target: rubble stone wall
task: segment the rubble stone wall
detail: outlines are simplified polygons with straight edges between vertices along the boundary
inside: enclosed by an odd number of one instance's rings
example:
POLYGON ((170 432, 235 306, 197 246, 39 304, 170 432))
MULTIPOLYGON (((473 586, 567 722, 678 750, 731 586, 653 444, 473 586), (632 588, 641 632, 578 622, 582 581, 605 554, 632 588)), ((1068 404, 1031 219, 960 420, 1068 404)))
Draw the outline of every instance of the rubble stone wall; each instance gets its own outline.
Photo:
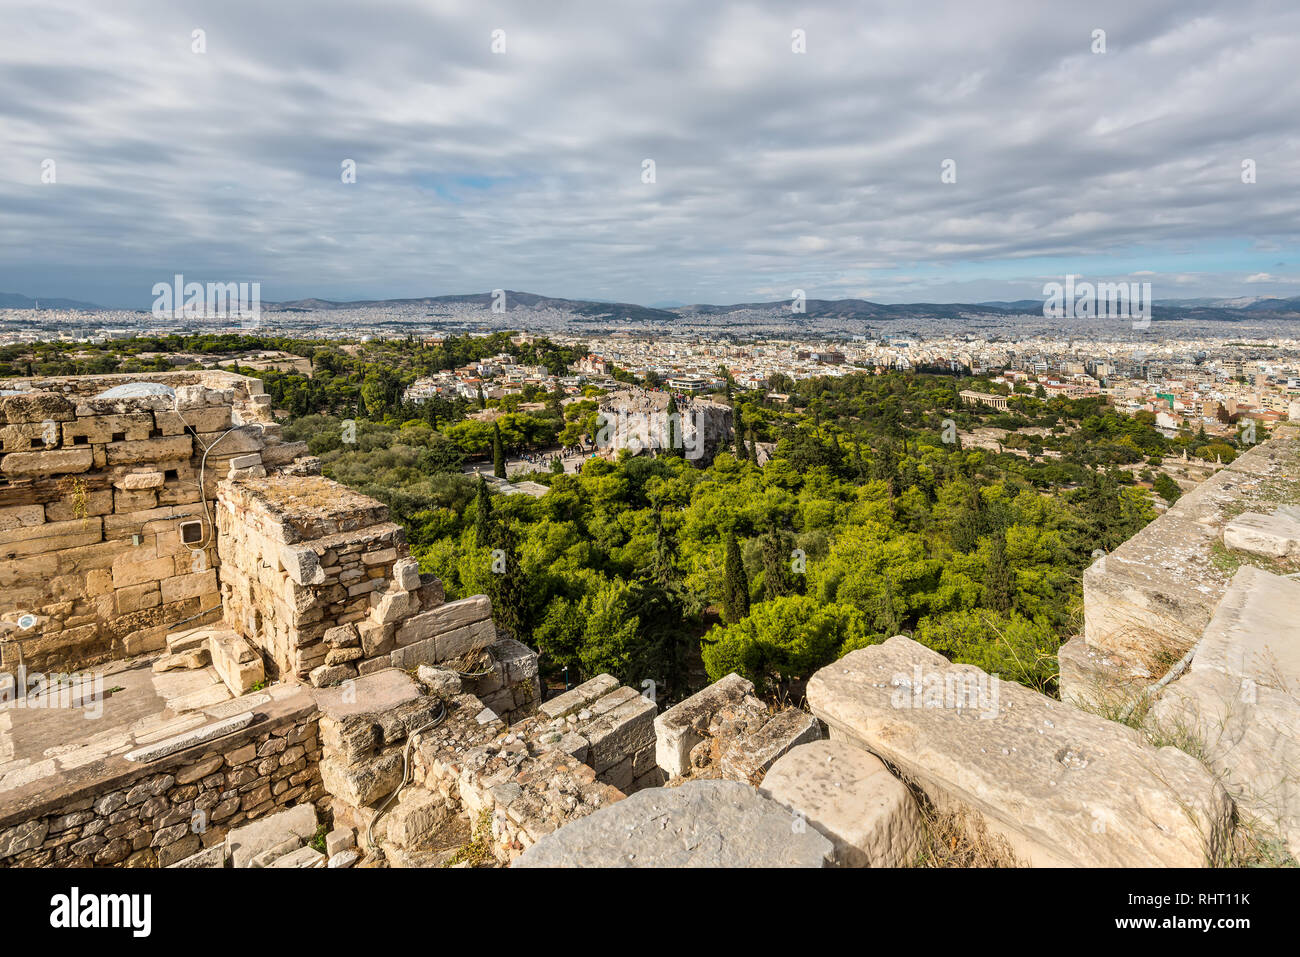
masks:
POLYGON ((167 632, 183 621, 214 621, 219 600, 217 563, 211 514, 217 484, 235 465, 250 470, 306 452, 300 443, 280 443, 279 427, 269 421, 269 400, 258 381, 226 372, 156 374, 7 380, 0 396, 0 645, 0 670, 13 673, 21 663, 30 671, 69 670, 163 648, 167 632), (166 385, 171 393, 122 398, 97 397, 111 387, 144 383, 166 385))
POLYGON ((110 759, 103 768, 55 783, 45 782, 33 800, 16 802, 0 816, 0 867, 167 866, 223 841, 228 830, 290 805, 328 802, 319 774, 320 749, 315 704, 308 699, 304 705, 254 723, 237 733, 181 751, 157 761, 135 765, 120 758, 110 759))

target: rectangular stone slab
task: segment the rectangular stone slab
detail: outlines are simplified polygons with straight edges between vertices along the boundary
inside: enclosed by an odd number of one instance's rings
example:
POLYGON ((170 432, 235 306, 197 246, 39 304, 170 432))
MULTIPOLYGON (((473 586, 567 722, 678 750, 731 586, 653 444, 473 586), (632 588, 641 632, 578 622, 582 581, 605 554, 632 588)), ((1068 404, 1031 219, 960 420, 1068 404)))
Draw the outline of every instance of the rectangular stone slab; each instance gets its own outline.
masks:
POLYGON ((856 651, 813 675, 806 692, 813 713, 831 728, 833 737, 851 740, 872 751, 921 788, 940 807, 956 802, 980 812, 993 832, 1005 836, 1018 857, 1038 866, 1203 866, 1216 854, 1228 829, 1231 804, 1222 787, 1198 761, 1175 748, 1153 748, 1135 731, 1010 682, 995 681, 973 666, 952 664, 939 654, 898 635, 879 645, 856 651), (985 690, 979 701, 955 708, 960 683, 985 690))

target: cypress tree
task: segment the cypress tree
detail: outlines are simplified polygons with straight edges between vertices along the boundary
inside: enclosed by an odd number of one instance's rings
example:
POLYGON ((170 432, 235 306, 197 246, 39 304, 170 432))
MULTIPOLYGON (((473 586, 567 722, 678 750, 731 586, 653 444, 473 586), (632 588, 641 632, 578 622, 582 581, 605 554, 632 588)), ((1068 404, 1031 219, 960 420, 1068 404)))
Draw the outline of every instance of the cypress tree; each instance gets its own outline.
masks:
POLYGON ((1009 611, 1012 603, 1012 581, 1011 570, 1007 560, 1005 534, 1004 530, 997 530, 990 536, 990 549, 985 571, 985 583, 986 595, 989 606, 999 612, 1009 611))
POLYGON ((506 478, 505 452, 498 424, 494 423, 493 427, 494 431, 493 436, 493 462, 494 460, 493 473, 496 478, 506 478))
POLYGON ((476 497, 475 532, 476 545, 487 548, 492 539, 492 508, 489 489, 485 480, 479 475, 477 484, 476 497))
POLYGON ((773 529, 763 537, 761 544, 764 570, 763 587, 764 598, 769 600, 773 598, 794 594, 798 591, 790 564, 792 549, 792 542, 789 534, 781 530, 773 529))
POLYGON ((749 589, 740 548, 734 532, 729 532, 725 543, 724 574, 723 617, 729 623, 736 623, 749 614, 749 589))

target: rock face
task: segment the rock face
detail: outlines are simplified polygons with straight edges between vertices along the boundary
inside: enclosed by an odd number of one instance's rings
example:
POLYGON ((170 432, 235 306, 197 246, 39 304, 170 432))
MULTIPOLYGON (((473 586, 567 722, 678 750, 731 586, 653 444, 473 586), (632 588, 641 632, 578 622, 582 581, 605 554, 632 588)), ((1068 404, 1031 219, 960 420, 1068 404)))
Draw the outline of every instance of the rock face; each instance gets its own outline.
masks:
POLYGON ((777 760, 764 778, 760 792, 801 817, 834 844, 833 864, 845 867, 899 867, 913 862, 919 849, 922 830, 920 813, 908 789, 870 752, 842 741, 824 740, 796 747, 777 760))
POLYGON ((649 788, 551 833, 521 855, 513 866, 526 867, 826 867, 833 850, 831 842, 813 828, 798 829, 790 812, 744 783, 714 780, 688 782, 676 788, 649 788))
POLYGON ((1231 803, 1221 785, 1194 758, 1173 748, 1152 748, 1136 731, 1043 696, 1021 686, 996 680, 973 666, 957 665, 905 637, 897 636, 882 644, 857 651, 814 674, 806 692, 814 713, 831 728, 832 736, 868 748, 916 784, 941 808, 958 802, 982 814, 991 832, 1005 836, 1016 855, 1030 863, 1051 866, 1200 866, 1217 857, 1230 822, 1231 803))
POLYGON ((1247 565, 1238 571, 1196 650, 1187 673, 1166 688, 1148 718, 1158 728, 1194 740, 1237 803, 1241 816, 1262 827, 1267 835, 1282 838, 1292 855, 1300 857, 1300 583, 1247 565))

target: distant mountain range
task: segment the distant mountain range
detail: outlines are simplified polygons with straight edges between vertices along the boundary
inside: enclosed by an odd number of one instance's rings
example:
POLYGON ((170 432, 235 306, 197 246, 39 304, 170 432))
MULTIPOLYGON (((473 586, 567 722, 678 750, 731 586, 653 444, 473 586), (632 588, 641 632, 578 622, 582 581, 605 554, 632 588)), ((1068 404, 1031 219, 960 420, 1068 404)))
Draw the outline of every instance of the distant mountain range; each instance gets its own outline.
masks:
MULTIPOLYGON (((790 316, 790 300, 728 304, 704 304, 682 305, 664 303, 654 306, 591 300, 574 300, 506 290, 507 309, 522 306, 535 309, 551 309, 584 318, 593 324, 605 320, 652 324, 673 322, 684 317, 726 319, 737 314, 756 313, 790 316)), ((1030 315, 1040 313, 1044 302, 1035 299, 969 303, 913 303, 885 304, 854 298, 833 300, 808 299, 804 316, 809 319, 830 319, 884 321, 915 319, 958 319, 967 315, 1030 315)), ((1195 319, 1213 321, 1239 321, 1260 317, 1300 319, 1300 298, 1237 297, 1156 301, 1152 311, 1154 320, 1195 319)), ((490 309, 494 300, 490 293, 413 298, 337 301, 315 298, 263 303, 268 311, 302 312, 404 306, 424 307, 436 313, 439 308, 470 305, 490 309)), ((52 298, 39 300, 41 308, 99 310, 103 307, 73 300, 52 298)), ((0 293, 0 308, 34 309, 38 301, 18 294, 0 293)))
POLYGON ((96 304, 74 300, 57 298, 41 299, 37 300, 17 294, 0 292, 0 308, 21 309, 35 309, 39 303, 40 308, 86 310, 103 310, 96 304))

